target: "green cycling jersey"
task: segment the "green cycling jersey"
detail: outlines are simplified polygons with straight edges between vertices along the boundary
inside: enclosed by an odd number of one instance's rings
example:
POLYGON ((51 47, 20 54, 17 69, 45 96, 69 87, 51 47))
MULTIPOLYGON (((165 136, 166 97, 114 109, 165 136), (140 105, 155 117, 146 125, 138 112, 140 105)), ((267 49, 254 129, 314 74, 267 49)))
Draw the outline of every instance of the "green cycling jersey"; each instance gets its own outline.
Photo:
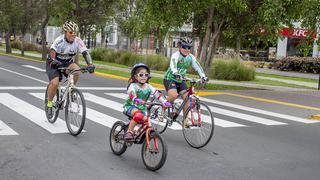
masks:
POLYGON ((177 73, 183 76, 185 76, 187 72, 188 69, 192 66, 198 73, 200 77, 206 77, 206 76, 201 66, 194 56, 195 55, 189 54, 185 57, 178 51, 173 54, 172 54, 169 67, 165 74, 165 78, 163 79, 176 81, 176 82, 180 83, 183 81, 179 80, 175 79, 175 78, 174 74, 177 73))

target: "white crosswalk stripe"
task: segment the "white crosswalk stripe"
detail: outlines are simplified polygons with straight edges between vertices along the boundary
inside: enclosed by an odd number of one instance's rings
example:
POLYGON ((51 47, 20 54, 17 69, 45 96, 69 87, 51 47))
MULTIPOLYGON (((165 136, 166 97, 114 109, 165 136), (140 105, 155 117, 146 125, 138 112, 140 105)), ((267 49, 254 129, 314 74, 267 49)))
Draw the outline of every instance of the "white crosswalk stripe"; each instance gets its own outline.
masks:
MULTIPOLYGON (((228 121, 218 118, 214 118, 215 124, 216 125, 222 127, 245 127, 246 125, 236 123, 228 121)), ((122 99, 123 99, 127 98, 127 95, 123 93, 105 93, 105 94, 116 97, 122 99)), ((210 117, 205 117, 208 118, 210 117)))
POLYGON ((44 110, 42 110, 12 95, 8 93, 0 93, 0 103, 23 116, 39 126, 53 134, 58 133, 66 133, 70 132, 67 129, 65 122, 58 118, 56 122, 53 124, 49 123, 46 118, 44 110))
MULTIPOLYGON (((234 121, 240 119, 246 121, 270 126, 273 125, 287 125, 287 123, 282 122, 260 117, 258 117, 259 114, 285 120, 308 124, 313 123, 317 123, 320 121, 314 121, 298 117, 263 110, 244 106, 221 101, 214 100, 207 98, 201 97, 201 101, 226 107, 241 110, 242 112, 237 112, 224 108, 220 108, 213 106, 208 106, 213 112, 225 116, 234 118, 234 121), (249 115, 244 112, 251 112, 257 115, 249 115)), ((47 121, 43 107, 37 107, 9 93, 0 93, 0 104, 19 114, 52 134, 61 133, 69 133, 66 126, 65 121, 59 118, 53 125, 47 121)), ((123 101, 128 95, 124 93, 104 93, 106 96, 104 97, 92 94, 93 93, 83 93, 86 101, 94 103, 122 113, 123 109, 123 101), (115 97, 122 100, 118 101, 120 102, 110 99, 107 96, 115 97)), ((94 109, 87 104, 86 111, 86 118, 100 125, 111 128, 116 121, 125 120, 124 116, 120 118, 112 116, 94 109)), ((233 127, 249 127, 246 123, 242 124, 235 122, 218 118, 215 117, 215 125, 226 128, 233 127)), ((0 135, 20 135, 1 120, 0 120, 0 135)), ((44 97, 44 93, 37 93, 29 92, 29 94, 43 101, 44 97)), ((180 125, 175 122, 170 128, 174 130, 180 130, 182 129, 180 125)), ((96 90, 113 90, 113 88, 105 88, 99 89, 96 90)), ((205 122, 209 117, 203 117, 205 122)), ((87 90, 91 90, 89 86, 87 90)), ((38 90, 43 89, 43 86, 38 90)), ((28 89, 32 91, 32 88, 28 89)))
POLYGON ((0 135, 19 135, 19 134, 8 126, 2 121, 0 119, 0 135))
POLYGON ((234 108, 239 109, 256 113, 267 115, 269 116, 273 116, 278 118, 282 118, 287 120, 299 122, 304 123, 318 123, 318 121, 311 120, 297 117, 289 115, 282 114, 269 111, 253 108, 239 105, 226 102, 219 101, 206 98, 203 97, 199 98, 203 101, 208 102, 225 106, 234 108))
MULTIPOLYGON (((104 126, 110 127, 110 129, 115 122, 120 120, 121 119, 114 118, 110 116, 99 112, 90 108, 86 107, 86 118, 87 118, 95 122, 104 126)), ((45 94, 43 93, 28 93, 42 100, 44 99, 45 94)))
MULTIPOLYGON (((123 104, 121 104, 117 102, 104 98, 94 95, 90 93, 84 93, 85 99, 92 102, 97 103, 104 106, 115 110, 119 112, 122 112, 123 110, 123 104)), ((180 125, 176 123, 173 123, 169 128, 176 130, 178 130, 182 129, 180 125)))

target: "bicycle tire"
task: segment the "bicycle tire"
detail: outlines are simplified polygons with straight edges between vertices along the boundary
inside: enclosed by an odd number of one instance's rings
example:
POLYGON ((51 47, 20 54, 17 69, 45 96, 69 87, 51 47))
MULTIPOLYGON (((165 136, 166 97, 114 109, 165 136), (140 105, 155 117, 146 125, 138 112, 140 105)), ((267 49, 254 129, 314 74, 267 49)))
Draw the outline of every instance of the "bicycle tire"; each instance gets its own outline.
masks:
MULTIPOLYGON (((71 135, 76 136, 80 134, 84 127, 85 122, 86 118, 86 106, 84 97, 82 93, 78 89, 74 88, 73 88, 68 96, 66 101, 65 114, 65 118, 67 127, 71 135), (71 118, 69 117, 71 113, 75 113, 70 111, 74 111, 74 109, 70 108, 69 105, 73 106, 76 104, 74 103, 70 103, 70 97, 73 102, 74 101, 77 100, 77 103, 78 109, 82 109, 82 114, 80 119, 81 121, 79 124, 76 120, 76 123, 72 122, 71 123, 71 118), (72 98, 77 97, 76 99, 72 99, 72 98), (77 128, 75 131, 74 128, 77 128), (81 102, 81 106, 79 103, 81 102), (74 95, 78 94, 77 95, 77 96, 74 95), (80 101, 78 101, 79 99, 80 101)), ((76 116, 78 116, 77 114, 76 116)))
POLYGON ((46 89, 45 96, 45 102, 44 100, 45 107, 45 111, 46 117, 48 121, 48 122, 53 123, 57 120, 59 113, 59 108, 60 108, 57 103, 57 102, 59 99, 59 89, 57 89, 56 94, 52 102, 53 102, 53 110, 54 114, 52 118, 49 118, 48 115, 48 109, 47 105, 48 99, 48 93, 47 95, 49 84, 46 89))
POLYGON ((146 139, 143 143, 141 150, 141 154, 143 162, 145 166, 148 170, 155 171, 161 168, 165 163, 167 156, 167 146, 166 144, 160 135, 156 132, 152 132, 150 135, 150 145, 153 149, 154 145, 152 142, 154 143, 154 139, 157 139, 159 153, 154 152, 150 152, 147 146, 148 146, 147 143, 146 139), (154 164, 150 164, 150 162, 146 159, 149 152, 150 156, 157 156, 157 154, 161 153, 161 156, 159 161, 154 164))
POLYGON ((122 134, 120 136, 122 136, 123 137, 126 131, 125 124, 125 123, 121 121, 116 121, 118 122, 115 122, 110 131, 109 140, 110 147, 113 153, 119 156, 125 152, 127 148, 127 146, 125 140, 120 138, 121 141, 122 139, 122 144, 121 142, 119 143, 119 134, 122 130, 122 134), (119 126, 120 128, 119 133, 118 133, 116 137, 116 131, 119 126), (117 148, 116 149, 115 144, 119 145, 119 148, 117 148))
POLYGON ((183 118, 182 127, 183 134, 186 141, 191 147, 196 148, 201 148, 207 145, 210 141, 213 135, 214 131, 214 118, 212 113, 209 107, 205 104, 201 102, 198 102, 197 104, 192 107, 189 107, 186 114, 190 114, 189 113, 191 110, 191 108, 196 108, 196 110, 202 110, 202 112, 206 112, 209 113, 205 115, 201 113, 201 115, 202 123, 200 127, 186 127, 185 122, 186 124, 186 117, 183 118), (193 129, 195 133, 198 129, 201 137, 202 129, 200 129, 204 127, 204 125, 208 125, 209 126, 208 130, 209 132, 205 138, 203 142, 198 143, 194 141, 193 140, 190 135, 192 129, 193 129), (210 125, 211 123, 211 127, 210 125))

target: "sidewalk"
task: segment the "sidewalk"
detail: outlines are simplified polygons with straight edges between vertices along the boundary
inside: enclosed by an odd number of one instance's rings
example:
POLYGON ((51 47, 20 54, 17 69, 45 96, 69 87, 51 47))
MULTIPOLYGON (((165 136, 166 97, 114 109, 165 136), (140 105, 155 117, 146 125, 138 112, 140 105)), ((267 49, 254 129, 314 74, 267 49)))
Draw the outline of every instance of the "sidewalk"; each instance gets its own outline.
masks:
MULTIPOLYGON (((210 80, 209 83, 216 84, 229 85, 247 87, 261 89, 280 91, 314 91, 314 90, 298 88, 284 87, 279 86, 265 85, 247 82, 226 81, 220 80, 210 80)), ((318 79, 318 75, 308 74, 304 73, 288 72, 273 70, 266 69, 256 68, 256 71, 259 72, 269 74, 275 74, 292 77, 300 77, 314 79, 318 79)), ((283 82, 286 83, 299 85, 316 88, 317 88, 319 84, 315 83, 304 82, 298 81, 281 79, 277 78, 266 77, 260 76, 255 76, 258 78, 262 79, 266 79, 283 82)), ((95 67, 103 68, 111 70, 116 70, 126 72, 130 72, 130 68, 125 68, 110 66, 98 64, 94 64, 97 66, 95 67)), ((33 57, 38 57, 42 58, 40 54, 26 52, 25 55, 33 57)), ((152 76, 155 77, 163 78, 164 76, 163 74, 155 73, 153 71, 152 76)), ((17 53, 19 54, 22 52, 13 49, 13 53, 17 53)), ((5 49, 0 47, 0 51, 5 51, 5 49)))

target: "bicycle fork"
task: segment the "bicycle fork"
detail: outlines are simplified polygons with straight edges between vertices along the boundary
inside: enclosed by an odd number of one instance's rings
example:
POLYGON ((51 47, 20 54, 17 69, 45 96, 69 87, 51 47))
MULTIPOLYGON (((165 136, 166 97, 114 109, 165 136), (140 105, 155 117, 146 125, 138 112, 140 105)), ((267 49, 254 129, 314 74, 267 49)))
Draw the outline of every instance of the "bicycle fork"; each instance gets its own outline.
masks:
POLYGON ((190 108, 191 118, 192 126, 198 125, 196 126, 201 126, 201 117, 200 110, 201 112, 200 106, 198 100, 192 97, 190 97, 189 100, 190 108), (194 107, 196 107, 197 114, 198 120, 197 118, 197 123, 195 123, 194 111, 194 107))
POLYGON ((151 128, 148 128, 146 131, 146 136, 147 146, 149 150, 150 153, 154 153, 152 152, 158 153, 158 142, 157 138, 153 138, 154 142, 155 149, 153 150, 151 146, 150 139, 150 134, 151 128))

